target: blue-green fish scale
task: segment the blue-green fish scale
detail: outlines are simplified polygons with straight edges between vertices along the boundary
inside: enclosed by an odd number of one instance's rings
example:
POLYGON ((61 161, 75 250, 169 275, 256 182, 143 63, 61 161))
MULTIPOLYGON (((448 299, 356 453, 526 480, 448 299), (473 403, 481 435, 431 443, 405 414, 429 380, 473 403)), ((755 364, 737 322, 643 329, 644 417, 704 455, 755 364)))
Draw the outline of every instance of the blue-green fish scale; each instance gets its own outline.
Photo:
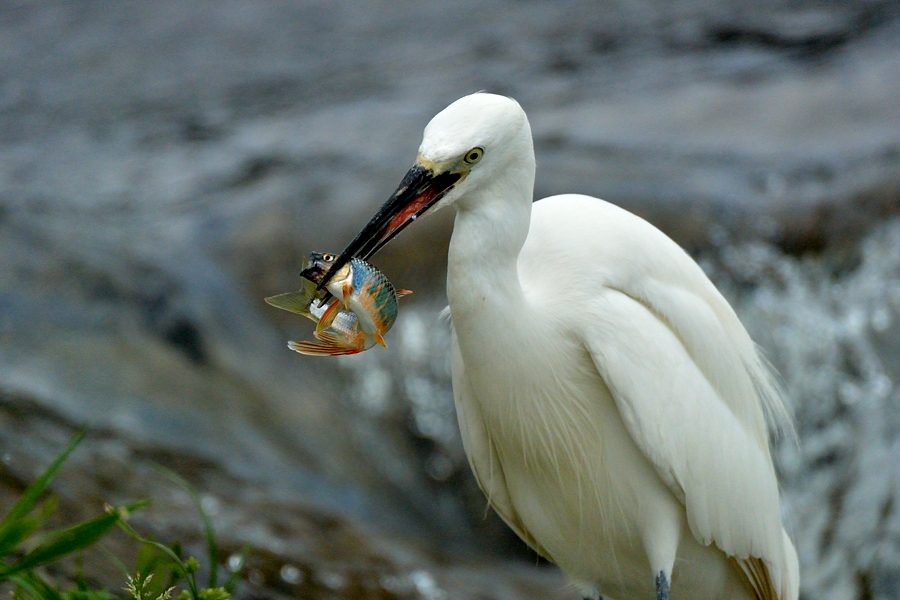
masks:
POLYGON ((396 291, 385 275, 371 265, 354 257, 351 262, 353 271, 353 286, 360 296, 371 298, 371 302, 377 311, 377 320, 381 322, 385 331, 391 327, 396 318, 398 310, 396 291))

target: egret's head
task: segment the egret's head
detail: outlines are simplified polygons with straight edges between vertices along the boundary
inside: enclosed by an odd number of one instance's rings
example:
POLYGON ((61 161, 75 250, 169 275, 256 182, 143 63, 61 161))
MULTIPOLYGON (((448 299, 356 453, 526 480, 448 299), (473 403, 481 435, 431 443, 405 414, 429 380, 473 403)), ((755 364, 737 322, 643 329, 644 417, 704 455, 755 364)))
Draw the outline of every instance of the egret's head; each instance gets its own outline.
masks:
POLYGON ((526 115, 515 100, 494 94, 478 93, 457 100, 433 118, 425 129, 416 164, 437 174, 444 173, 456 174, 459 178, 435 205, 445 206, 451 204, 486 180, 502 172, 523 139, 530 146, 531 134, 526 115))
POLYGON ((456 202, 501 172, 514 177, 504 168, 524 148, 531 153, 531 134, 526 115, 515 100, 494 94, 478 93, 457 100, 434 117, 426 127, 415 165, 410 169, 395 192, 331 266, 330 276, 354 256, 367 259, 409 224, 426 213, 456 202))

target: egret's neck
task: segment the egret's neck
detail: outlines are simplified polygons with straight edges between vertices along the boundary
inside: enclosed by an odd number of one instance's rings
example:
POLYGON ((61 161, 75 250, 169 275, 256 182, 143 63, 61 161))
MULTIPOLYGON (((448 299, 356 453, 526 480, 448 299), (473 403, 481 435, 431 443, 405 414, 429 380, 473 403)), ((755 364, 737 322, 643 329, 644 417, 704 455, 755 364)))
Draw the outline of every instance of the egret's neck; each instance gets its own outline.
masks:
POLYGON ((517 272, 517 258, 528 234, 530 223, 534 176, 534 155, 529 153, 517 168, 507 169, 489 184, 481 187, 457 201, 457 214, 448 255, 448 300, 455 320, 472 311, 507 310, 522 303, 523 295, 517 272))

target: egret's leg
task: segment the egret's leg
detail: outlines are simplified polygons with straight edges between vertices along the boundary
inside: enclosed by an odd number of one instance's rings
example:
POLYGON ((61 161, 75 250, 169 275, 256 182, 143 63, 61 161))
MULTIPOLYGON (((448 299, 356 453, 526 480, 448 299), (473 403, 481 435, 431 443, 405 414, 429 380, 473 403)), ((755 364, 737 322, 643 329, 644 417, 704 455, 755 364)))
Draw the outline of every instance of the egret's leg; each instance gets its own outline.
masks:
POLYGON ((656 600, 669 600, 669 581, 664 571, 660 571, 656 578, 656 600))

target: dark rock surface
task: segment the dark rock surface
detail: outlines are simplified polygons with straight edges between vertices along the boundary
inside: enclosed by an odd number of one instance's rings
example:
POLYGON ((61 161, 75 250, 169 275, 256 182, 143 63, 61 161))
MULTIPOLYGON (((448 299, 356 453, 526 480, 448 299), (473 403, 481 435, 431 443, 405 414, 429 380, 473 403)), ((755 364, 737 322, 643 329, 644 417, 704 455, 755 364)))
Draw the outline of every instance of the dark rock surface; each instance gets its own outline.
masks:
MULTIPOLYGON (((860 384, 857 365, 815 348, 866 348, 890 365, 895 352, 888 330, 842 329, 864 288, 875 298, 899 276, 886 256, 871 254, 871 232, 900 202, 900 4, 884 1, 657 2, 602 3, 457 0, 453 2, 7 2, 0 10, 0 386, 4 397, 3 449, 22 448, 21 481, 67 437, 43 430, 84 421, 99 433, 76 466, 82 484, 68 488, 69 507, 138 492, 147 458, 203 464, 184 474, 227 506, 221 534, 235 546, 283 513, 291 523, 282 546, 259 543, 261 556, 308 566, 320 559, 295 548, 324 544, 381 575, 401 578, 422 569, 453 597, 532 597, 527 585, 565 598, 556 575, 507 561, 525 554, 495 518, 483 520, 484 504, 461 454, 447 389, 446 328, 433 318, 442 303, 443 256, 451 220, 442 214, 410 230, 377 258, 392 280, 417 292, 405 304, 389 350, 338 361, 307 360, 285 350, 284 340, 310 336, 308 327, 262 303, 262 297, 295 288, 300 258, 311 249, 338 251, 399 181, 414 157, 423 127, 433 114, 460 95, 483 89, 515 96, 530 114, 539 165, 536 195, 576 191, 602 196, 646 216, 706 260, 782 371, 797 400, 801 441, 798 453, 779 449, 803 562, 806 598, 889 598, 898 576, 895 491, 868 493, 871 448, 888 464, 900 464, 893 429, 866 429, 897 406, 896 392, 881 394, 877 368, 860 384), (847 408, 839 399, 848 377, 865 400, 847 408), (305 515, 334 519, 335 530, 304 525, 305 515), (802 315, 844 341, 812 336, 802 315), (117 454, 114 476, 101 477, 104 452, 117 454), (851 516, 883 514, 857 533, 851 516), (487 556, 478 568, 460 559, 477 550, 487 556), (830 303, 811 313, 810 298, 827 294, 830 303), (878 541, 873 557, 847 560, 878 541), (832 372, 830 384, 807 375, 832 372), (797 273, 789 285, 772 274, 797 273)), ((162 536, 199 534, 156 508, 144 523, 162 536)), ((299 597, 355 597, 356 592, 313 588, 278 592, 299 597)), ((427 595, 407 578, 410 597, 427 595)))
MULTIPOLYGON (((190 480, 203 490, 200 501, 217 531, 217 543, 223 577, 247 547, 246 574, 235 593, 235 599, 300 597, 304 598, 439 599, 484 597, 502 599, 560 597, 561 579, 552 569, 500 561, 482 562, 450 556, 433 547, 390 536, 353 523, 339 510, 313 506, 293 494, 274 494, 270 488, 229 474, 228 467, 193 453, 151 443, 96 427, 57 476, 53 487, 60 504, 60 525, 100 515, 105 504, 124 504, 137 498, 153 497, 152 507, 131 515, 130 524, 143 535, 155 539, 182 542, 186 556, 207 557, 200 516, 190 496, 157 470, 160 465, 190 480)), ((28 398, 4 396, 0 400, 0 445, 4 450, 0 464, 0 503, 10 506, 74 433, 78 427, 28 398)), ((85 552, 80 566, 87 581, 110 585, 124 580, 120 568, 108 555, 112 555, 128 567, 135 564, 139 544, 118 531, 100 542, 106 552, 85 552)), ((62 563, 49 572, 64 582, 74 573, 75 564, 62 563)))

